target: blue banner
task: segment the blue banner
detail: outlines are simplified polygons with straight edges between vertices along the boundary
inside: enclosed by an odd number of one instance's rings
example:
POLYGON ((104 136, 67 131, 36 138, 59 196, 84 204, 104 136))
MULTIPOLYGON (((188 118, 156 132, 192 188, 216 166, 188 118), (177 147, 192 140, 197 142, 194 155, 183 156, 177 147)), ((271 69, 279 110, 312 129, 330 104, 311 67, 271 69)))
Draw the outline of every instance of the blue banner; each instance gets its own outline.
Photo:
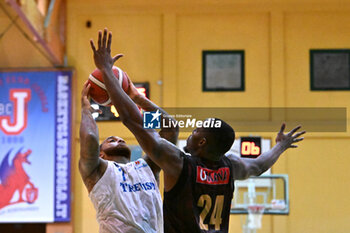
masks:
POLYGON ((71 149, 71 93, 72 71, 24 71, 18 72, 10 71, 0 72, 0 222, 55 222, 70 221, 71 211, 70 207, 71 149))

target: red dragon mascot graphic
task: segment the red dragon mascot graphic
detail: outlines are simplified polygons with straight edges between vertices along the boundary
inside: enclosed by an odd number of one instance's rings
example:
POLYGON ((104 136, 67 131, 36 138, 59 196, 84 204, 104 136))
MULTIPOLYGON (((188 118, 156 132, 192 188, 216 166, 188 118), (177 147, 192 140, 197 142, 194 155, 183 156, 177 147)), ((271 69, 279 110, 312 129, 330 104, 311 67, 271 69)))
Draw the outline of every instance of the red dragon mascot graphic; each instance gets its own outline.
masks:
POLYGON ((1 162, 0 167, 0 210, 6 206, 24 202, 29 203, 34 203, 38 196, 38 190, 30 180, 30 178, 27 174, 23 167, 23 163, 31 164, 29 163, 28 158, 32 151, 29 148, 26 152, 22 153, 22 148, 18 150, 18 151, 12 161, 11 166, 8 161, 12 150, 11 148, 1 162), (18 191, 18 200, 13 200, 16 191, 18 191))

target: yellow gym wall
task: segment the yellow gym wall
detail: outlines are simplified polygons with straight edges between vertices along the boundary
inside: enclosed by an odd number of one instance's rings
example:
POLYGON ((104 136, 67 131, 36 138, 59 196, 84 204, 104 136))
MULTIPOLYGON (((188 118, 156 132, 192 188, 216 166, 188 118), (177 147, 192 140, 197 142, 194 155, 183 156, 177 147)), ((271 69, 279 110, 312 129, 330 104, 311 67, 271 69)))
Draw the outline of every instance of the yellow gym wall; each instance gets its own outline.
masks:
MULTIPOLYGON (((97 30, 107 27, 113 31, 112 53, 124 53, 125 57, 116 63, 124 69, 135 82, 149 81, 151 86, 151 100, 164 107, 335 107, 350 107, 350 91, 310 91, 309 49, 318 48, 350 48, 350 0, 335 1, 329 0, 224 0, 220 1, 210 0, 149 1, 133 0, 128 1, 112 0, 69 0, 67 4, 67 55, 68 65, 76 69, 76 104, 74 162, 73 211, 74 233, 98 232, 98 228, 93 207, 78 172, 77 160, 79 154, 80 92, 83 84, 94 67, 89 44, 90 37, 96 40, 97 30), (202 50, 245 50, 245 74, 246 90, 242 92, 203 93, 201 89, 202 83, 202 50), (86 27, 86 21, 91 21, 91 28, 86 27)), ((309 233, 347 232, 350 227, 350 202, 347 196, 350 192, 349 178, 350 158, 346 153, 350 150, 349 133, 308 133, 298 149, 287 150, 272 169, 273 173, 285 173, 289 175, 290 185, 290 216, 264 216, 261 233, 309 233)), ((12 28, 7 35, 0 40, 0 67, 46 67, 51 65, 23 36, 16 28, 12 28)), ((99 123, 101 140, 110 135, 118 135, 126 139, 129 144, 136 144, 135 138, 119 123, 99 123)), ((233 215, 230 222, 230 232, 241 232, 241 217, 233 215)), ((0 25, 2 29, 10 22, 4 14, 0 12, 0 25)), ((251 133, 274 139, 275 133, 251 133)), ((248 135, 237 131, 237 137, 248 135)), ((186 138, 189 133, 183 133, 179 137, 186 138)))

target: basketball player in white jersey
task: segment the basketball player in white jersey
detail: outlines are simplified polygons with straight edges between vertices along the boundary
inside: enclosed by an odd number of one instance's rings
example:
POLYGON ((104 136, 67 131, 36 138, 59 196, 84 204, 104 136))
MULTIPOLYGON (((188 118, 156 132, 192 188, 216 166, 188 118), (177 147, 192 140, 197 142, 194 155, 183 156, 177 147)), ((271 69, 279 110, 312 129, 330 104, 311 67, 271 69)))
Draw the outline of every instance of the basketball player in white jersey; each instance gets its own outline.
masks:
MULTIPOLYGON (((99 141, 98 128, 92 116, 93 110, 88 99, 90 85, 86 82, 83 88, 81 103, 82 103, 80 133, 80 143, 81 149, 80 153, 79 168, 83 181, 88 190, 90 199, 93 203, 97 213, 97 220, 99 223, 100 233, 143 233, 163 232, 163 225, 162 202, 158 187, 159 167, 152 162, 146 155, 146 157, 130 163, 130 157, 131 151, 123 139, 115 136, 108 137, 99 147, 99 141)), ((166 113, 145 97, 139 94, 137 90, 130 80, 128 94, 133 101, 146 111, 154 111, 158 109, 166 113)), ((162 137, 173 143, 176 143, 178 132, 178 128, 172 128, 168 129, 163 129, 159 132, 162 137)))

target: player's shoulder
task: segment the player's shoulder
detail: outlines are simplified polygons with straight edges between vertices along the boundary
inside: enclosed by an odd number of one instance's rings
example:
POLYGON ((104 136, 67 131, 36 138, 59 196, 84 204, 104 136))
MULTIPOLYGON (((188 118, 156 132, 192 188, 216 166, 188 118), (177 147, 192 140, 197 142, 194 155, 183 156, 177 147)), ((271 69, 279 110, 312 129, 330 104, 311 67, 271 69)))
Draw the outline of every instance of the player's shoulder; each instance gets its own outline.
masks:
POLYGON ((238 156, 231 153, 227 154, 224 154, 221 159, 227 161, 235 160, 236 158, 240 158, 238 156))
POLYGON ((223 159, 228 160, 232 163, 236 163, 241 161, 239 160, 241 160, 239 156, 235 155, 236 154, 228 153, 230 154, 225 154, 223 157, 223 159))
POLYGON ((229 161, 226 163, 228 163, 237 171, 246 166, 244 160, 243 162, 242 158, 234 154, 228 154, 224 156, 227 161, 229 161))

